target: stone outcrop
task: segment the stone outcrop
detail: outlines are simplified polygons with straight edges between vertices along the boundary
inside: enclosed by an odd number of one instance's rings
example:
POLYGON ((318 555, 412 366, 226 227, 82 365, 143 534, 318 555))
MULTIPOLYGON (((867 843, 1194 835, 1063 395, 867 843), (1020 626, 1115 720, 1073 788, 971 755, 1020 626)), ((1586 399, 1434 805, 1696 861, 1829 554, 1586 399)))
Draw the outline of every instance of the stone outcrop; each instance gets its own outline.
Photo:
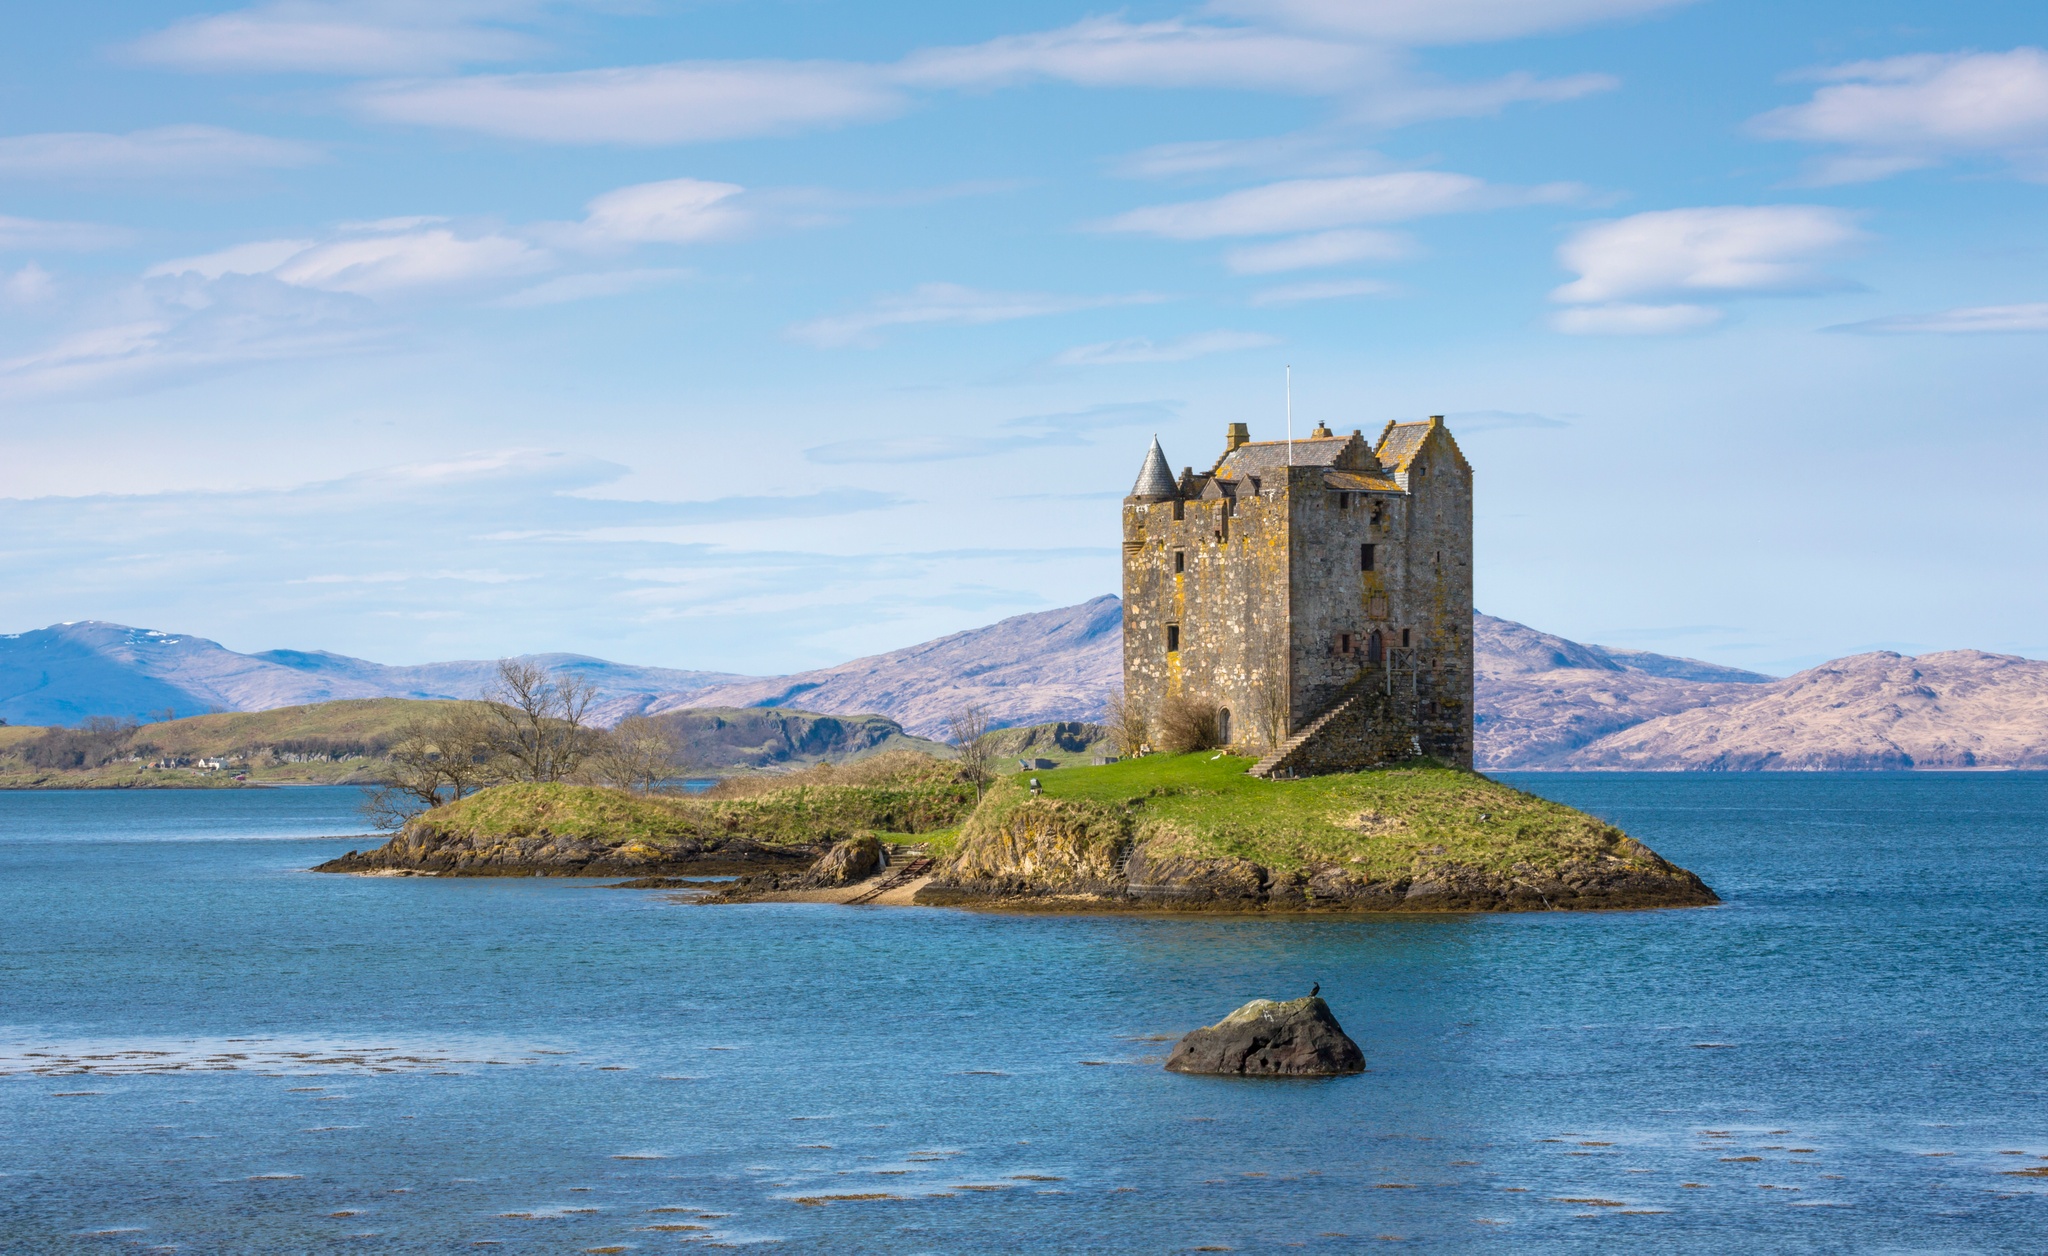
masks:
POLYGON ((1362 1051, 1337 1022, 1323 999, 1312 996, 1284 1002, 1260 999, 1244 1005, 1218 1023, 1186 1034, 1174 1048, 1164 1068, 1180 1073, 1249 1076, 1336 1076, 1364 1072, 1366 1064, 1362 1051))
POLYGON ((1189 857, 1171 832, 1140 830, 1129 810, 1108 805, 1040 798, 1011 807, 991 822, 978 814, 963 831, 960 850, 915 897, 918 904, 1067 910, 1095 908, 1225 912, 1516 911, 1651 908, 1713 905, 1721 900, 1693 873, 1669 863, 1632 838, 1615 834, 1611 850, 1579 855, 1546 869, 1523 863, 1499 872, 1444 862, 1421 862, 1395 876, 1370 877, 1343 863, 1318 863, 1295 869, 1276 869, 1245 858, 1189 857))
POLYGON ((864 834, 833 844, 802 877, 804 888, 828 888, 848 885, 865 880, 882 870, 883 854, 881 842, 871 834, 864 834))

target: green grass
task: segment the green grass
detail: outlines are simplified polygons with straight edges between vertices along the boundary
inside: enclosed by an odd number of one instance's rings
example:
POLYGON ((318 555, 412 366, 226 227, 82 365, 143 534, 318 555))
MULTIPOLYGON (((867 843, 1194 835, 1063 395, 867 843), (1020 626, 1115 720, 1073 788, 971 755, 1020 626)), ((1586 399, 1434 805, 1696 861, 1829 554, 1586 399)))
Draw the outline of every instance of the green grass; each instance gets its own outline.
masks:
MULTIPOLYGON (((1610 824, 1471 772, 1425 763, 1277 782, 1248 776, 1249 759, 1199 752, 1180 756, 1156 755, 1099 767, 1061 769, 1037 774, 1046 798, 1123 807, 1133 814, 1137 840, 1154 843, 1150 850, 1199 858, 1240 857, 1280 871, 1336 863, 1376 877, 1412 870, 1420 861, 1506 872, 1521 864, 1550 869, 1576 856, 1608 852, 1631 858, 1639 848, 1610 824)), ((1014 806, 1028 796, 1021 778, 1011 777, 997 784, 998 806, 1014 806)))

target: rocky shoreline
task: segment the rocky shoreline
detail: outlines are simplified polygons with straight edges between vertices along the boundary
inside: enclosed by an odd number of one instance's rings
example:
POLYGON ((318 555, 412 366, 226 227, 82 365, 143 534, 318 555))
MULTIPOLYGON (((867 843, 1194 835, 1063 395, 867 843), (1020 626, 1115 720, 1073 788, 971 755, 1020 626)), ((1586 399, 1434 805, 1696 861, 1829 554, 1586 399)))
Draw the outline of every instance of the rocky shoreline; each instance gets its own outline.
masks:
POLYGON ((399 831, 382 848, 351 852, 313 868, 316 872, 366 874, 404 873, 461 877, 608 877, 653 878, 734 876, 775 871, 804 871, 822 854, 816 847, 767 843, 743 838, 712 839, 686 838, 671 842, 611 842, 588 836, 549 834, 485 837, 425 828, 399 831))

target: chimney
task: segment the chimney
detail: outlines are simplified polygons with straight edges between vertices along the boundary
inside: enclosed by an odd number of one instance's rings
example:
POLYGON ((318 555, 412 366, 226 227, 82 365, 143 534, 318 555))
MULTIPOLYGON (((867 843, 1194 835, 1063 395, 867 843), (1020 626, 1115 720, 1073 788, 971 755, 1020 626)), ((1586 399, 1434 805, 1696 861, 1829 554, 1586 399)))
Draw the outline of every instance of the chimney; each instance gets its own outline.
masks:
POLYGON ((1226 452, 1233 451, 1250 441, 1248 425, 1243 423, 1232 423, 1227 426, 1226 435, 1226 452))

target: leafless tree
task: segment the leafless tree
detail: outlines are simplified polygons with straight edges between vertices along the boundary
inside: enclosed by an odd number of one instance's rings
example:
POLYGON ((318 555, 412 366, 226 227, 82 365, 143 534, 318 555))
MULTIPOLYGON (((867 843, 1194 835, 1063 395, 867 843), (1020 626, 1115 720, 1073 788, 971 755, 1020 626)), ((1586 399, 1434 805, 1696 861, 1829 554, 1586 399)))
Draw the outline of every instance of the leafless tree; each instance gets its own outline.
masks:
POLYGON ((951 743, 958 749, 961 775, 976 787, 978 802, 993 774, 991 768, 992 750, 988 738, 990 727, 986 712, 978 706, 968 705, 956 710, 948 719, 951 743))
POLYGON ((1181 693, 1169 696, 1161 706, 1159 737, 1162 748, 1175 753, 1183 753, 1214 748, 1218 742, 1218 708, 1215 702, 1181 693))
POLYGON ((500 752, 514 763, 518 779, 540 783, 559 782, 574 773, 596 747, 597 731, 586 726, 589 709, 597 695, 594 687, 577 675, 556 676, 536 664, 505 658, 498 665, 490 709, 496 717, 496 740, 500 752))
POLYGON ((1260 732, 1268 749, 1279 747, 1289 736, 1290 713, 1283 693, 1276 683, 1269 681, 1260 685, 1254 694, 1254 709, 1260 732))
POLYGON ((1123 758, 1134 758, 1141 754, 1149 739, 1150 734, 1147 719, 1135 703, 1130 702, 1121 689, 1110 695, 1106 708, 1106 721, 1112 738, 1123 758))
POLYGON ((396 828, 416 814, 459 799, 502 778, 504 763, 497 750, 497 720, 484 704, 465 702, 443 704, 428 716, 414 718, 401 727, 388 753, 389 767, 385 782, 369 788, 362 810, 381 828, 396 828))
POLYGON ((643 793, 648 792, 677 773, 681 741, 670 724, 644 716, 632 716, 622 720, 599 739, 597 748, 584 763, 583 773, 605 785, 643 793))

